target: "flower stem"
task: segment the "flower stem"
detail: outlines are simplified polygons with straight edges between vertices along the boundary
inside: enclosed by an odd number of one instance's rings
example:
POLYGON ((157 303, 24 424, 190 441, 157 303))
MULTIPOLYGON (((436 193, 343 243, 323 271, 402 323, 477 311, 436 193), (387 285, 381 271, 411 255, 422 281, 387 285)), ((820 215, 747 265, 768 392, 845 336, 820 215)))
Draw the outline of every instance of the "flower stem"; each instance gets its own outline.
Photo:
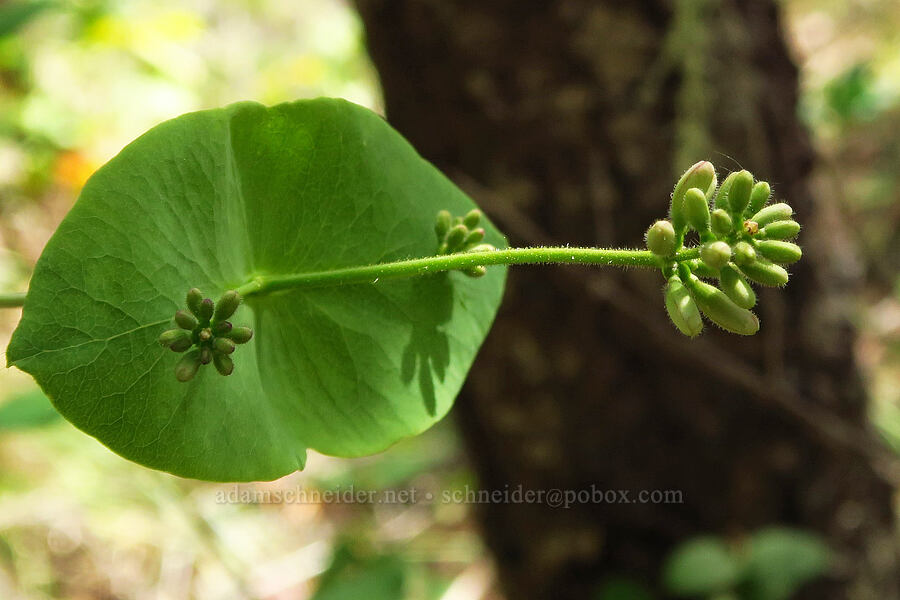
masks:
POLYGON ((513 248, 475 252, 466 252, 324 271, 284 275, 258 276, 235 290, 245 297, 262 295, 287 289, 325 287, 375 282, 382 279, 412 277, 453 270, 462 270, 478 266, 529 264, 571 264, 628 267, 661 268, 668 262, 679 262, 697 258, 699 251, 695 248, 679 250, 672 259, 666 259, 644 250, 561 247, 534 247, 530 248, 513 248))
POLYGON ((14 308, 23 306, 26 294, 23 292, 21 293, 4 293, 0 294, 0 308, 14 308))

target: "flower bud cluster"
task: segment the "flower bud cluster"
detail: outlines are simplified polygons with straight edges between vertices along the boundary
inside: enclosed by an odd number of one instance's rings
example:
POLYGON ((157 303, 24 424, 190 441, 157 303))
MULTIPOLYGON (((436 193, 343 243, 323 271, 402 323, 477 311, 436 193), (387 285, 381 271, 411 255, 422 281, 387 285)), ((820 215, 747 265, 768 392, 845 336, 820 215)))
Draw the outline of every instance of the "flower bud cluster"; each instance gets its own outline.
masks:
POLYGON ((217 371, 224 376, 230 375, 234 369, 234 363, 231 357, 237 345, 247 343, 253 336, 252 328, 244 327, 236 327, 228 320, 236 311, 242 300, 239 294, 233 290, 225 292, 216 304, 210 298, 204 298, 200 290, 194 287, 187 293, 186 302, 189 311, 177 310, 173 319, 178 327, 164 332, 159 336, 159 343, 175 352, 186 353, 175 367, 176 378, 183 383, 192 380, 202 365, 213 363, 217 371))
MULTIPOLYGON (((438 213, 435 224, 435 230, 438 240, 437 255, 445 255, 463 252, 478 252, 496 250, 495 246, 483 242, 485 235, 485 229, 479 226, 483 213, 478 209, 473 209, 464 216, 454 218, 448 210, 442 210, 438 213)), ((486 275, 486 266, 478 265, 461 270, 470 277, 480 277, 486 275)))
POLYGON ((678 329, 689 336, 696 336, 702 329, 701 313, 725 330, 750 336, 759 329, 759 320, 750 310, 756 304, 756 295, 749 282, 767 286, 782 286, 789 280, 785 266, 801 260, 802 252, 799 246, 791 241, 800 232, 800 225, 792 219, 793 209, 785 203, 768 204, 772 191, 768 183, 755 180, 747 170, 731 173, 718 187, 714 166, 705 160, 689 168, 675 186, 668 221, 657 221, 646 233, 647 248, 664 259, 663 271, 667 278, 665 297, 667 312, 678 329), (674 256, 683 246, 685 237, 691 230, 696 231, 700 241, 699 258, 675 262, 674 256), (715 285, 705 282, 702 278, 717 280, 715 285))

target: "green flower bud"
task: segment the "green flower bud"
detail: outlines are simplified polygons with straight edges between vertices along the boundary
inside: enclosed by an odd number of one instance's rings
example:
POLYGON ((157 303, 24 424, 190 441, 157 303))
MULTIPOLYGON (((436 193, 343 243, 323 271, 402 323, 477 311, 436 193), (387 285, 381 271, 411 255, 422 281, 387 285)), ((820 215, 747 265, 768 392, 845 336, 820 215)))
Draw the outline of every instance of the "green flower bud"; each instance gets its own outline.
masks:
POLYGON ((793 220, 773 222, 759 230, 758 236, 763 239, 776 240, 789 240, 795 238, 799 233, 801 228, 800 224, 793 220))
POLYGON ((248 327, 234 327, 231 331, 226 334, 227 338, 232 340, 237 344, 243 344, 249 342, 253 335, 252 329, 248 327))
POLYGON ((787 264, 791 264, 799 261, 802 256, 801 248, 797 245, 791 242, 775 240, 763 240, 758 243, 757 248, 757 253, 776 263, 787 264))
POLYGON ((735 265, 729 263, 720 269, 720 287, 725 294, 738 306, 745 309, 751 309, 756 303, 756 295, 754 291, 735 265))
POLYGON ((201 343, 211 340, 214 337, 210 328, 203 328, 198 334, 198 338, 201 343))
POLYGON ((483 252, 494 251, 498 249, 491 244, 483 243, 484 244, 479 244, 473 247, 468 249, 467 252, 483 252))
POLYGON ((700 251, 701 260, 712 269, 719 270, 729 262, 731 258, 731 248, 727 243, 720 241, 715 241, 704 245, 700 251))
POLYGON ((213 354, 209 347, 203 346, 205 347, 200 348, 200 353, 199 358, 201 365, 205 365, 209 364, 212 360, 213 354))
POLYGON ((770 185, 764 181, 760 181, 755 184, 751 192, 749 205, 745 211, 745 214, 752 215, 758 212, 765 205, 769 198, 771 193, 770 185))
POLYGON ((197 318, 192 314, 183 310, 177 310, 174 318, 177 325, 183 329, 191 331, 197 327, 198 323, 197 318))
POLYGON ((788 280, 788 274, 786 270, 779 265, 774 264, 764 259, 757 258, 757 260, 751 263, 741 265, 740 270, 750 279, 766 286, 781 286, 786 284, 788 280))
POLYGON ((693 276, 686 282, 692 297, 702 313, 719 326, 728 331, 741 335, 753 335, 759 330, 759 321, 755 314, 750 311, 735 304, 725 293, 714 286, 706 283, 693 276))
POLYGON ((665 306, 671 321, 685 336, 694 337, 702 331, 703 323, 696 304, 681 281, 676 275, 668 279, 665 291, 665 306))
POLYGON ((221 336, 227 334, 231 331, 233 326, 230 321, 222 321, 214 325, 211 329, 211 333, 216 336, 221 336))
POLYGON ((679 180, 674 188, 670 210, 670 219, 675 231, 683 231, 687 224, 683 206, 685 195, 690 188, 698 188, 702 190, 709 190, 711 186, 714 186, 716 177, 713 165, 707 161, 700 161, 688 169, 679 180))
POLYGON ((685 194, 684 205, 684 210, 686 219, 688 223, 692 228, 701 233, 709 231, 710 227, 710 212, 708 202, 705 194, 699 188, 692 188, 685 194))
POLYGON ((213 358, 214 366, 221 375, 225 376, 232 375, 234 368, 234 363, 230 356, 224 354, 216 353, 213 358))
POLYGON ((468 268, 462 271, 464 273, 468 276, 473 278, 477 278, 482 277, 486 275, 487 271, 486 267, 482 265, 478 265, 473 267, 468 268))
POLYGON ((794 210, 787 204, 783 203, 776 203, 762 209, 753 215, 750 220, 754 221, 762 228, 773 222, 786 220, 790 220, 794 210))
POLYGON ((214 310, 214 304, 212 300, 208 298, 201 300, 197 315, 198 319, 202 322, 208 322, 211 318, 213 314, 214 310))
POLYGON ((463 247, 467 249, 478 244, 484 239, 485 235, 485 230, 482 228, 478 228, 469 232, 465 238, 463 242, 463 247))
POLYGON ((717 235, 726 235, 732 231, 733 223, 730 214, 723 209, 718 208, 711 212, 711 230, 717 235))
POLYGON ((226 354, 230 354, 234 352, 236 347, 235 342, 225 337, 218 337, 213 340, 213 349, 218 353, 226 354))
POLYGON ((652 253, 662 256, 668 256, 674 253, 676 241, 676 235, 672 222, 661 220, 654 223, 647 231, 645 235, 646 246, 652 253))
POLYGON ((447 235, 446 242, 449 252, 455 252, 463 243, 469 232, 465 225, 459 224, 450 229, 447 235))
POLYGON ((699 259, 695 259, 686 262, 690 272, 695 274, 699 277, 704 277, 713 278, 718 277, 718 272, 712 269, 699 259))
POLYGON ((467 213, 463 220, 463 223, 467 228, 472 229, 476 228, 479 224, 482 217, 482 212, 478 209, 473 209, 467 213))
POLYGON ((443 240, 452 225, 452 216, 450 212, 446 210, 440 210, 437 215, 435 225, 435 232, 439 240, 443 240))
POLYGON ((714 204, 717 209, 721 209, 727 212, 730 211, 729 195, 734 181, 738 175, 738 172, 733 172, 728 175, 719 188, 716 194, 714 204))
POLYGON ((193 344, 191 332, 181 329, 172 329, 162 333, 158 339, 159 343, 163 346, 171 349, 176 352, 182 352, 190 348, 193 344))
POLYGON ((203 299, 202 292, 197 288, 193 288, 187 293, 186 300, 187 306, 194 315, 199 316, 200 312, 200 305, 203 299))
POLYGON ((200 350, 195 349, 184 356, 177 364, 175 368, 175 374, 178 381, 187 382, 193 379, 201 365, 200 358, 200 350))
POLYGON ((242 301, 241 297, 235 290, 230 290, 225 292, 215 306, 213 320, 216 322, 224 321, 233 315, 242 301))
POLYGON ((731 212, 736 215, 740 216, 749 205, 753 186, 753 178, 752 174, 745 170, 736 173, 730 189, 728 193, 728 202, 731 212))
POLYGON ((733 249, 734 261, 737 265, 741 266, 753 263, 757 258, 756 251, 749 243, 741 241, 736 244, 733 249))

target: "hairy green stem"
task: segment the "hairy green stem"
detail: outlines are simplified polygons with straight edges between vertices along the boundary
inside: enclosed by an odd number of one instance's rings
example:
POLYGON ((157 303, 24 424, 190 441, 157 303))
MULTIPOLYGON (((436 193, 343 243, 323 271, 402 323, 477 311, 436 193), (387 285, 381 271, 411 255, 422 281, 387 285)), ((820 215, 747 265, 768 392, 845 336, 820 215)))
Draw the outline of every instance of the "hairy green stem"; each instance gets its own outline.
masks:
POLYGON ((698 258, 699 252, 696 248, 680 250, 672 259, 664 259, 648 251, 635 250, 565 247, 536 247, 532 248, 514 248, 474 252, 465 252, 363 266, 288 275, 259 276, 235 290, 245 297, 261 295, 286 289, 324 287, 376 282, 382 279, 411 277, 481 266, 527 264, 569 264, 659 268, 672 261, 678 262, 698 258))
POLYGON ((6 293, 0 294, 0 308, 14 308, 23 306, 26 294, 24 293, 6 293))

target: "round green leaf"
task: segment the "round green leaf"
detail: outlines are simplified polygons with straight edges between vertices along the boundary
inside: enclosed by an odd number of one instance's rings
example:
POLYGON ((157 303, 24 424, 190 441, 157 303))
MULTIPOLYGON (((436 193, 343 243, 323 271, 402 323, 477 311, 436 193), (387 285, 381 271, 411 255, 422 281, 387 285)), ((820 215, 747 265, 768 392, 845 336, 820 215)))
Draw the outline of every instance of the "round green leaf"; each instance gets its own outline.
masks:
MULTIPOLYGON (((307 448, 338 456, 368 455, 427 428, 447 413, 491 324, 502 296, 505 268, 492 266, 480 280, 456 272, 338 287, 307 288, 248 298, 230 321, 255 328, 254 338, 234 352, 235 374, 224 378, 208 365, 189 383, 178 383, 172 370, 181 356, 160 347, 155 339, 171 326, 175 309, 184 308, 186 291, 196 286, 213 299, 257 276, 314 272, 435 254, 434 219, 441 208, 463 216, 476 205, 423 158, 375 113, 341 100, 319 99, 265 107, 253 102, 188 114, 157 126, 132 143, 93 176, 47 246, 36 267, 20 324, 7 351, 8 362, 32 374, 59 410, 71 422, 123 456, 147 466, 187 477, 232 481, 272 479, 303 467, 307 448)), ((488 242, 500 247, 506 242, 490 223, 484 222, 488 242)))

